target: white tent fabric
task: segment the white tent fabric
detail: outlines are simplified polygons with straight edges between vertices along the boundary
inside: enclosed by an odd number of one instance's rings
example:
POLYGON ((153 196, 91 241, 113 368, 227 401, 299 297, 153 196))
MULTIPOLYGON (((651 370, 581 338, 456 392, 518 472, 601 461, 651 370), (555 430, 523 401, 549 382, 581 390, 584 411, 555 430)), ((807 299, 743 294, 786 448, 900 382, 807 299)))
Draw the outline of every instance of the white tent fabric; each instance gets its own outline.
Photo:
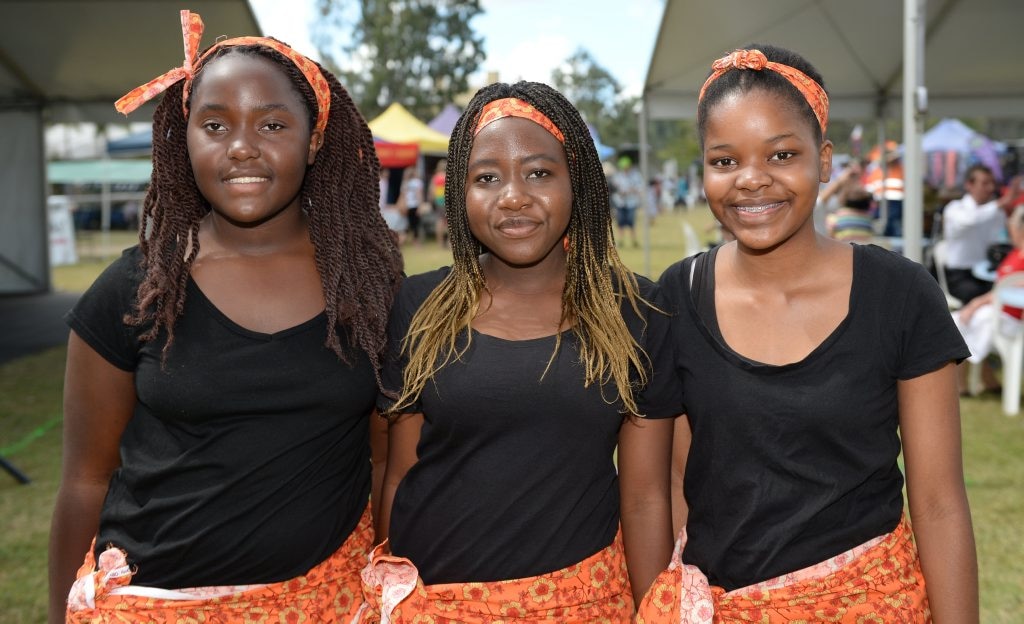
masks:
POLYGON ((0 186, 3 190, 3 198, 0 202, 0 294, 37 292, 46 290, 49 286, 48 241, 46 221, 42 145, 42 118, 39 111, 29 110, 0 110, 0 135, 3 139, 0 151, 0 186))
MULTIPOLYGON (((260 28, 246 0, 192 0, 186 4, 171 0, 4 0, 0 31, 0 180, 4 195, 0 203, 0 294, 42 292, 50 288, 49 276, 43 142, 43 118, 48 122, 122 122, 126 120, 113 109, 113 102, 125 92, 183 62, 179 11, 184 7, 201 14, 206 25, 204 48, 221 35, 231 36, 261 34, 260 28)), ((133 119, 151 120, 152 103, 133 113, 133 119)))
MULTIPOLYGON (((1024 83, 1020 57, 1019 29, 1024 20, 1024 2, 1017 0, 779 0, 752 2, 745 0, 717 0, 713 2, 666 0, 661 26, 646 77, 643 96, 646 115, 650 119, 694 117, 696 110, 696 97, 714 59, 748 43, 768 42, 792 49, 807 57, 824 75, 835 118, 897 117, 899 103, 903 102, 904 142, 911 147, 904 158, 907 177, 920 171, 919 128, 923 113, 933 116, 985 115, 997 117, 1020 117, 1024 108, 1024 83)), ((907 255, 919 261, 921 194, 910 188, 904 210, 907 255)))

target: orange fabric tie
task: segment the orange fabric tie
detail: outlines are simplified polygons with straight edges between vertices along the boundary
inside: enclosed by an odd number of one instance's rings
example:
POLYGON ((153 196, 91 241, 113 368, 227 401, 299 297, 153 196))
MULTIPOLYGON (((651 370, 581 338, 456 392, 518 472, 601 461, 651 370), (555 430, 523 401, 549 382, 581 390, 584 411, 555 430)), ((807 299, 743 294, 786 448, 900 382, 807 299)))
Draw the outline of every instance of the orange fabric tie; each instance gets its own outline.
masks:
POLYGON ((698 101, 702 100, 709 85, 730 70, 735 69, 760 71, 766 68, 781 75, 802 94, 817 118, 823 137, 827 129, 829 108, 828 96, 822 86, 799 70, 787 65, 770 61, 760 50, 739 49, 715 61, 712 65, 713 72, 704 83, 699 94, 698 101))
POLYGON ((542 113, 529 103, 517 98, 504 98, 491 101, 483 107, 474 134, 478 134, 483 128, 497 120, 507 117, 518 117, 528 119, 543 127, 561 143, 565 143, 564 135, 547 116, 542 113))
POLYGON ((219 48, 244 45, 261 45, 277 51, 293 62, 312 87, 317 101, 317 118, 314 129, 324 132, 329 115, 331 95, 329 85, 316 63, 285 44, 272 38, 247 36, 223 40, 214 44, 202 57, 197 56, 204 26, 200 15, 183 9, 180 13, 184 48, 184 62, 182 66, 174 68, 127 93, 115 103, 116 110, 126 115, 164 91, 173 84, 184 79, 183 96, 183 113, 188 116, 187 100, 197 69, 205 58, 219 48))

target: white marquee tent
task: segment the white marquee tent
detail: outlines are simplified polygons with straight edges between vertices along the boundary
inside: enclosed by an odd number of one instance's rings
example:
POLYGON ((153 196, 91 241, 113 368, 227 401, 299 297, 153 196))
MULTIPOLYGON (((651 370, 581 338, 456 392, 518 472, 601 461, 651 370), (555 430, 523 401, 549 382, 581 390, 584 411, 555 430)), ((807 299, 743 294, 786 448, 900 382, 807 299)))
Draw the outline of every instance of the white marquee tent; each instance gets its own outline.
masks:
MULTIPOLYGON (((115 112, 112 103, 125 92, 183 62, 179 11, 185 7, 201 14, 205 23, 204 47, 221 35, 236 36, 262 33, 247 0, 190 0, 186 3, 170 0, 8 0, 4 2, 0 26, 0 189, 0 294, 41 292, 50 289, 47 237, 43 125, 52 122, 122 122, 126 119, 115 112)), ((135 121, 151 119, 152 104, 132 114, 135 121)))
MULTIPOLYGON (((1021 59, 1020 27, 1024 22, 1024 3, 1020 0, 775 0, 768 1, 730 0, 699 2, 692 0, 667 0, 644 88, 644 113, 648 119, 694 117, 696 110, 696 97, 713 61, 731 50, 755 42, 772 43, 795 50, 810 60, 824 76, 831 99, 833 118, 895 117, 902 112, 906 150, 905 169, 909 185, 920 170, 920 132, 925 116, 986 116, 1012 118, 1024 117, 1024 64, 1021 59)), ((904 208, 907 256, 920 260, 921 193, 909 187, 904 208)))

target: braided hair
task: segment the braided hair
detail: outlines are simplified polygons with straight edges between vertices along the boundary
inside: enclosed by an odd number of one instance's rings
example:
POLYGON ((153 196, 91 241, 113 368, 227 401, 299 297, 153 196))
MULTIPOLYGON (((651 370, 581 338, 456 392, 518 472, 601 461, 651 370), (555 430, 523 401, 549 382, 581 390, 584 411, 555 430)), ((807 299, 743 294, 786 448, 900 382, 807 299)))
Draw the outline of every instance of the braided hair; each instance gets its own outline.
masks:
MULTIPOLYGON (((575 107, 561 94, 545 84, 521 81, 513 85, 497 82, 478 91, 456 124, 449 144, 445 192, 445 203, 453 257, 452 270, 430 294, 412 318, 408 332, 402 343, 402 353, 409 355, 402 387, 392 411, 413 403, 436 372, 461 356, 469 346, 470 331, 461 349, 456 342, 477 313, 482 293, 487 287, 479 259, 481 245, 471 232, 466 204, 467 169, 478 119, 484 106, 495 99, 516 98, 529 103, 551 120, 565 137, 564 145, 572 190, 572 207, 567 233, 569 244, 560 326, 570 323, 579 343, 579 357, 585 371, 585 384, 614 382, 626 414, 639 414, 634 392, 635 386, 647 383, 649 360, 629 331, 622 316, 621 304, 624 297, 639 317, 640 297, 635 275, 624 266, 615 249, 606 180, 589 130, 575 107)), ((559 333, 549 367, 562 341, 559 333)))
MULTIPOLYGON (((324 142, 313 165, 308 166, 298 197, 308 217, 309 231, 324 295, 327 326, 325 344, 347 363, 352 363, 338 336, 339 324, 347 332, 348 344, 364 350, 377 371, 386 343, 386 326, 389 310, 401 278, 402 261, 397 242, 379 213, 379 164, 368 127, 345 89, 332 74, 320 67, 331 91, 330 115, 324 133, 324 142)), ((156 109, 153 124, 153 169, 140 220, 143 279, 138 288, 134 310, 125 316, 125 323, 135 326, 149 325, 140 338, 149 342, 165 332, 164 359, 173 343, 175 324, 183 310, 189 273, 199 251, 199 223, 212 208, 200 192, 193 176, 186 143, 187 120, 182 111, 183 81, 170 85, 156 109)), ((310 129, 314 127, 318 108, 313 90, 295 64, 273 49, 258 45, 220 47, 204 60, 204 66, 225 55, 238 54, 269 59, 287 75, 307 109, 310 129)), ((198 68, 191 92, 201 87, 202 75, 198 68)))
MULTIPOLYGON (((802 116, 811 127, 818 145, 824 140, 820 125, 811 106, 797 88, 792 85, 785 77, 775 71, 765 70, 732 69, 723 74, 709 85, 697 108, 697 123, 700 142, 703 149, 706 124, 709 113, 717 103, 733 92, 747 93, 756 90, 761 90, 780 97, 795 111, 802 116)), ((824 80, 820 73, 802 56, 790 50, 768 44, 748 44, 741 49, 750 50, 755 49, 761 51, 769 61, 787 65, 800 71, 816 82, 824 89, 824 80)))

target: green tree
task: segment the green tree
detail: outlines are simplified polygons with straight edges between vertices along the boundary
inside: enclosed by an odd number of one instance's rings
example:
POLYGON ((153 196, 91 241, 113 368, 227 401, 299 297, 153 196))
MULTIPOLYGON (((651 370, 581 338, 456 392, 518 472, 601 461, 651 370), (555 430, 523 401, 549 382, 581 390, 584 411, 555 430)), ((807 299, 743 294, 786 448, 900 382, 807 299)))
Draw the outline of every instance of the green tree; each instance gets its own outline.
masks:
POLYGON ((599 64, 587 50, 580 48, 552 72, 552 85, 567 97, 577 108, 585 120, 596 129, 603 143, 613 146, 637 142, 636 98, 621 98, 622 86, 608 70, 599 64))
POLYGON ((337 73, 367 118, 372 118, 393 102, 399 102, 420 119, 431 118, 457 95, 468 90, 468 76, 476 71, 484 59, 483 40, 473 32, 470 21, 482 12, 479 0, 360 0, 357 4, 340 0, 316 0, 321 18, 314 29, 314 39, 327 66, 337 73), (351 40, 339 41, 339 34, 351 32, 351 40))

